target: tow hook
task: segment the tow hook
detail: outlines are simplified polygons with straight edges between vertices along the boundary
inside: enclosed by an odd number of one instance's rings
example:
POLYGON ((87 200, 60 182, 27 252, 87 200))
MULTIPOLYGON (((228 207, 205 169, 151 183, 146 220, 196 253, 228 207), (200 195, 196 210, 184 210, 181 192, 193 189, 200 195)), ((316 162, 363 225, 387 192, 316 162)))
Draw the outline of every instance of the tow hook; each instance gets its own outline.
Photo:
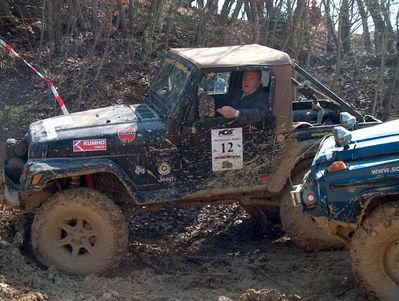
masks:
POLYGON ((295 185, 293 188, 295 189, 290 192, 291 194, 291 199, 294 206, 296 207, 301 205, 301 195, 302 185, 295 185))

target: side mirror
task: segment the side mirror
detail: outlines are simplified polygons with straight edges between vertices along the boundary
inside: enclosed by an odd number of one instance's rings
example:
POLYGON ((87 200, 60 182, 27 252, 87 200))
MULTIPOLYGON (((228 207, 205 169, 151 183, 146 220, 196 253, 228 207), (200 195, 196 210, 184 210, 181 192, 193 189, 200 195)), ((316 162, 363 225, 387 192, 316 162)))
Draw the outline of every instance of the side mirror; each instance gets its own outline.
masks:
POLYGON ((208 96, 208 95, 201 93, 199 96, 199 116, 200 120, 203 120, 205 118, 214 117, 215 115, 215 100, 211 97, 208 96))

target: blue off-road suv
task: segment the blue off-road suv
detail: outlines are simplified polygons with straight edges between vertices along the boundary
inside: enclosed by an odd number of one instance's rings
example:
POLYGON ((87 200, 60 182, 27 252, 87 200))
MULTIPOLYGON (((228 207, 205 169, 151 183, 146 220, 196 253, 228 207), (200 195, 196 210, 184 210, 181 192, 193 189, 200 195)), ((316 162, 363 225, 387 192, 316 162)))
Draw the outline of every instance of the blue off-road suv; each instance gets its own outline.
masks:
MULTIPOLYGON (((334 135, 327 138, 322 142, 312 164, 311 169, 304 177, 302 185, 297 185, 292 193, 293 208, 302 208, 304 213, 310 216, 317 226, 326 230, 329 234, 338 237, 349 246, 353 270, 362 285, 371 297, 376 297, 381 300, 399 300, 399 119, 369 128, 350 131, 342 127, 334 128, 334 135)), ((300 224, 295 227, 285 228, 293 240, 297 241, 306 238, 306 229, 302 229, 300 224)))

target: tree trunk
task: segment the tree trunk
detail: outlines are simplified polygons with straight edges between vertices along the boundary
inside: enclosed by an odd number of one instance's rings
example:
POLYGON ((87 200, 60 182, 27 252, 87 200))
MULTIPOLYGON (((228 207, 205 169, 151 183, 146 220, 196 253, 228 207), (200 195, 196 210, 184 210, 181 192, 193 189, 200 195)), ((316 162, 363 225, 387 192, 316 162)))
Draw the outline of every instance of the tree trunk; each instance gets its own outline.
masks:
POLYGON ((325 14, 327 25, 328 30, 329 34, 332 38, 336 48, 337 47, 338 47, 340 43, 338 40, 338 38, 335 32, 334 24, 331 17, 330 12, 330 4, 329 0, 322 0, 323 4, 325 8, 325 14))
POLYGON ((220 14, 220 16, 224 21, 227 20, 231 10, 232 6, 234 2, 234 0, 224 0, 224 1, 220 14))
POLYGON ((305 33, 306 20, 307 8, 307 1, 305 0, 298 0, 297 5, 294 11, 293 26, 292 42, 291 44, 294 51, 293 57, 294 59, 298 59, 298 55, 300 50, 302 47, 303 38, 305 33))
POLYGON ((371 42, 370 35, 368 27, 368 23, 367 21, 368 17, 366 12, 364 8, 364 4, 362 0, 357 0, 358 10, 359 8, 359 13, 361 17, 362 25, 363 32, 362 37, 363 46, 368 50, 370 50, 372 46, 371 42))
POLYGON ((384 75, 386 67, 385 68, 386 56, 386 50, 385 52, 386 44, 386 33, 385 33, 382 38, 381 45, 381 60, 379 77, 377 89, 375 90, 374 103, 373 101, 372 114, 374 116, 376 116, 377 112, 381 111, 379 107, 380 99, 382 98, 383 92, 381 92, 385 90, 384 77, 384 75))
POLYGON ((341 37, 341 31, 338 31, 338 42, 336 56, 337 61, 336 62, 335 70, 333 78, 332 89, 332 90, 336 90, 337 84, 337 83, 341 70, 343 59, 342 55, 343 41, 341 37))
POLYGON ((47 14, 47 21, 46 19, 47 27, 47 38, 51 52, 54 52, 55 46, 55 34, 54 30, 55 26, 54 18, 54 6, 52 1, 51 0, 46 1, 47 10, 46 8, 47 14))
POLYGON ((250 3, 252 14, 252 20, 254 32, 253 38, 253 42, 257 44, 259 43, 260 38, 259 19, 258 6, 257 8, 256 2, 255 0, 251 0, 250 3))
POLYGON ((233 20, 237 20, 242 7, 244 1, 242 0, 237 0, 236 6, 232 14, 231 19, 233 20))
POLYGON ((250 22, 252 22, 252 19, 253 17, 249 2, 248 1, 244 1, 244 12, 247 17, 247 20, 250 22))
POLYGON ((122 35, 123 38, 126 39, 128 35, 127 32, 127 24, 125 10, 124 5, 123 5, 121 0, 117 0, 116 2, 117 6, 117 9, 119 13, 120 23, 120 28, 122 35))
POLYGON ((145 29, 144 40, 145 38, 145 43, 143 51, 144 53, 144 60, 148 60, 151 55, 153 51, 154 37, 155 29, 157 25, 157 22, 159 14, 160 5, 162 1, 158 0, 151 0, 151 3, 149 11, 148 11, 145 29))
POLYGON ((350 38, 351 34, 350 29, 351 31, 351 26, 349 18, 349 5, 348 0, 342 0, 342 3, 340 9, 339 25, 340 37, 342 44, 344 53, 349 53, 351 49, 351 43, 350 38))
POLYGON ((198 46, 205 46, 204 35, 206 31, 206 25, 210 19, 215 9, 215 4, 217 10, 217 4, 216 2, 212 0, 208 0, 206 7, 206 8, 201 11, 198 25, 194 38, 194 44, 198 46))
POLYGON ((283 0, 281 0, 276 7, 272 11, 271 17, 269 19, 273 20, 272 23, 273 24, 271 34, 267 33, 268 37, 268 40, 266 40, 266 45, 269 45, 269 43, 272 48, 274 45, 273 41, 276 40, 275 38, 277 34, 278 26, 278 19, 282 12, 283 0))
POLYGON ((285 49, 290 46, 288 46, 292 38, 293 32, 294 23, 293 18, 293 4, 291 4, 291 0, 287 0, 287 24, 286 28, 287 32, 287 36, 284 45, 284 49, 285 49))
POLYGON ((170 6, 167 21, 166 27, 165 40, 164 45, 165 43, 165 49, 169 49, 169 45, 170 35, 173 25, 173 22, 175 19, 177 9, 182 5, 182 0, 177 0, 177 2, 172 1, 172 2, 170 6))
POLYGON ((379 52, 382 50, 382 41, 384 36, 385 30, 385 24, 384 20, 382 16, 381 7, 379 4, 378 0, 365 0, 366 5, 370 13, 374 23, 375 28, 375 32, 374 41, 376 51, 379 52))
POLYGON ((93 33, 95 34, 97 33, 99 28, 98 11, 99 7, 98 2, 98 0, 92 0, 92 20, 91 24, 93 33))
POLYGON ((397 56, 397 63, 396 68, 395 77, 389 97, 389 107, 388 105, 389 110, 387 115, 388 117, 392 116, 396 117, 397 116, 397 112, 399 101, 399 56, 397 56), (392 108, 392 110, 389 109, 392 108))
POLYGON ((390 1, 386 1, 385 4, 386 4, 384 8, 384 2, 382 2, 382 15, 383 15, 386 26, 386 30, 388 31, 387 37, 388 37, 386 48, 389 52, 393 47, 392 48, 394 41, 395 37, 394 36, 393 25, 392 27, 391 18, 390 1))
MULTIPOLYGON (((201 9, 205 8, 204 0, 197 0, 197 1, 198 8, 202 8, 201 9)), ((190 8, 191 6, 191 2, 194 2, 192 1, 187 1, 190 2, 190 8)))

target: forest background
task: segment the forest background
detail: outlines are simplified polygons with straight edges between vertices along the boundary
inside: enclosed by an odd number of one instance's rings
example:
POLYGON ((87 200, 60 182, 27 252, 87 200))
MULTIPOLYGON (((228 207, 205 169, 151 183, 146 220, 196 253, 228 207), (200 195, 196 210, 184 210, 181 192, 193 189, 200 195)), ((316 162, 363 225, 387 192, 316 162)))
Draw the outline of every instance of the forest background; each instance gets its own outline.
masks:
MULTIPOLYGON (((54 81, 70 112, 113 104, 142 102, 151 77, 169 48, 178 47, 205 47, 257 43, 287 52, 291 57, 308 69, 337 93, 363 111, 385 120, 398 117, 399 89, 399 0, 204 0, 200 1, 174 0, 34 0, 30 1, 14 0, 0 0, 0 36, 31 63, 54 81)), ((0 136, 23 132, 30 121, 61 114, 48 87, 20 61, 9 57, 5 49, 0 49, 0 136)))
MULTIPOLYGON (((55 83, 70 112, 116 104, 133 104, 143 100, 152 76, 170 47, 205 47, 257 43, 285 51, 339 95, 362 111, 386 120, 398 117, 399 101, 398 0, 268 0, 218 0, 189 1, 177 0, 116 0, 0 0, 0 37, 55 83)), ((21 223, 17 212, 0 211, 0 300, 195 300, 236 300, 250 288, 268 288, 263 293, 268 300, 367 300, 351 273, 347 251, 311 253, 301 250, 284 237, 279 225, 273 225, 267 235, 261 234, 246 212, 237 203, 230 206, 206 206, 202 208, 182 208, 168 207, 158 212, 138 214, 130 219, 130 246, 123 268, 110 277, 99 276, 75 277, 40 267, 21 245, 21 223)), ((4 138, 24 135, 29 122, 62 113, 46 83, 19 60, 11 57, 0 45, 0 170, 4 138)), ((241 300, 262 300, 257 298, 241 300)))

